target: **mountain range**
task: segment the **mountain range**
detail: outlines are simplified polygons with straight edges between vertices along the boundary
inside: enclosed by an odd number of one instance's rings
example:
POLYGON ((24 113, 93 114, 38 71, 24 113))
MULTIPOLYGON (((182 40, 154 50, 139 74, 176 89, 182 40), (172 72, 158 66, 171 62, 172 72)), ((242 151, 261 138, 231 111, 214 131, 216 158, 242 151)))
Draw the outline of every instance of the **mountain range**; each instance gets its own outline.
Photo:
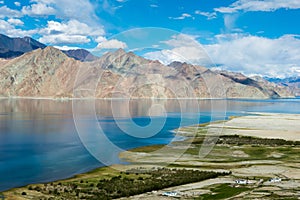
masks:
MULTIPOLYGON (((39 42, 30 37, 18 38, 12 38, 2 34, 0 34, 0 58, 11 59, 11 58, 15 58, 26 53, 39 48, 43 49, 47 47, 46 45, 39 42)), ((84 49, 75 49, 73 50, 67 50, 61 51, 64 53, 68 56, 77 60, 84 61, 91 61, 96 59, 99 58, 95 56, 88 51, 84 49)))
POLYGON ((269 81, 270 82, 275 83, 275 84, 288 87, 295 96, 300 96, 300 78, 299 76, 297 77, 293 77, 285 78, 279 79, 281 78, 275 78, 265 77, 264 79, 269 81))
POLYGON ((110 52, 95 60, 90 62, 82 62, 68 56, 57 48, 50 47, 40 48, 28 52, 16 58, 0 60, 0 95, 4 97, 18 96, 21 97, 47 97, 54 98, 71 97, 81 98, 85 97, 108 98, 270 98, 291 97, 295 96, 285 86, 273 84, 263 79, 253 79, 237 73, 222 71, 212 71, 204 67, 185 63, 175 62, 168 65, 164 65, 158 61, 149 60, 134 54, 120 49, 114 52, 110 52))

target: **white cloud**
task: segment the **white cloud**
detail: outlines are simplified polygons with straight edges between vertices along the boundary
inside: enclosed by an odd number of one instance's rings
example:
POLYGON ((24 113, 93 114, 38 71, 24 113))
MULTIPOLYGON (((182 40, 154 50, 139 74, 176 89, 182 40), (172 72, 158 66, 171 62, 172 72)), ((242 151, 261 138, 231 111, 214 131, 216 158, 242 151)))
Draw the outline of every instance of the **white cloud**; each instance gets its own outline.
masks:
POLYGON ((4 20, 1 20, 0 18, 0 28, 1 32, 3 31, 7 32, 5 31, 12 29, 13 27, 11 24, 4 20))
POLYGON ((169 17, 169 19, 180 20, 182 20, 188 18, 193 18, 194 19, 191 15, 187 13, 183 13, 181 16, 177 17, 169 17))
POLYGON ((103 35, 104 33, 104 29, 103 31, 102 27, 97 28, 91 27, 88 25, 84 23, 80 22, 76 20, 71 20, 67 22, 62 22, 62 23, 55 21, 51 21, 53 20, 49 21, 48 20, 47 27, 42 30, 41 33, 46 34, 50 34, 63 33, 71 35, 88 35, 92 36, 103 35))
POLYGON ((71 50, 81 49, 79 47, 65 46, 53 46, 56 48, 60 50, 66 51, 71 50))
POLYGON ((298 0, 251 0, 253 1, 245 0, 238 0, 232 4, 228 7, 223 7, 217 8, 214 10, 223 13, 233 13, 239 11, 249 12, 250 11, 274 11, 282 8, 287 9, 299 9, 300 7, 300 1, 298 0))
POLYGON ((77 1, 71 0, 31 0, 30 2, 37 4, 43 4, 49 7, 54 9, 56 11, 55 15, 56 17, 64 20, 69 19, 74 19, 88 24, 92 26, 94 26, 98 25, 98 18, 95 13, 95 7, 96 5, 91 3, 89 0, 75 0, 77 1))
POLYGON ((47 27, 43 29, 38 32, 43 36, 38 40, 43 43, 60 44, 82 43, 86 43, 90 42, 89 36, 95 36, 102 35, 104 34, 104 30, 100 27, 95 28, 83 23, 76 20, 71 20, 67 22, 48 21, 47 26, 47 27))
POLYGON ((160 51, 150 52, 149 52, 143 55, 149 59, 158 60, 165 64, 168 64, 174 61, 186 62, 199 65, 209 64, 210 63, 210 59, 208 57, 201 44, 197 42, 194 38, 188 35, 182 34, 181 34, 173 36, 170 40, 166 41, 162 41, 162 43, 166 44, 171 48, 169 49, 165 49, 160 51))
POLYGON ((105 38, 97 38, 98 43, 99 41, 101 42, 97 45, 96 49, 116 49, 120 48, 124 49, 127 48, 127 44, 123 42, 116 39, 108 40, 103 39, 105 38))
POLYGON ((38 40, 42 43, 61 44, 72 44, 77 43, 75 44, 89 43, 90 41, 90 39, 88 37, 80 35, 71 35, 61 34, 58 34, 54 35, 45 35, 43 36, 38 40))
POLYGON ((0 32, 3 34, 7 35, 11 37, 20 37, 29 36, 33 34, 37 33, 37 30, 28 30, 16 29, 15 26, 7 21, 3 20, 0 19, 0 32))
POLYGON ((100 43, 103 42, 108 40, 106 38, 102 36, 99 36, 94 40, 98 43, 100 43))
POLYGON ((24 22, 19 19, 11 18, 7 20, 10 24, 18 26, 20 26, 24 25, 24 22))
POLYGON ((0 4, 4 4, 4 1, 0 1, 0 4))
POLYGON ((21 15, 21 13, 19 11, 8 8, 5 4, 5 6, 0 7, 0 18, 4 18, 9 17, 7 18, 20 17, 21 15))
POLYGON ((56 10, 52 7, 43 3, 39 3, 35 4, 32 4, 28 6, 24 6, 22 9, 22 13, 25 15, 34 16, 41 16, 54 15, 56 12, 56 10))
POLYGON ((195 14, 200 15, 207 17, 208 20, 215 19, 217 16, 216 12, 208 13, 210 12, 205 12, 198 10, 197 11, 196 9, 195 14))
POLYGON ((19 7, 21 6, 21 3, 19 2, 14 2, 15 5, 19 7))
POLYGON ((246 74, 260 74, 275 77, 280 77, 293 76, 300 68, 300 36, 286 35, 276 39, 270 39, 256 36, 236 34, 232 34, 228 35, 221 35, 217 36, 218 42, 215 44, 205 46, 208 53, 214 62, 223 66, 224 69, 232 71, 239 71, 246 74))

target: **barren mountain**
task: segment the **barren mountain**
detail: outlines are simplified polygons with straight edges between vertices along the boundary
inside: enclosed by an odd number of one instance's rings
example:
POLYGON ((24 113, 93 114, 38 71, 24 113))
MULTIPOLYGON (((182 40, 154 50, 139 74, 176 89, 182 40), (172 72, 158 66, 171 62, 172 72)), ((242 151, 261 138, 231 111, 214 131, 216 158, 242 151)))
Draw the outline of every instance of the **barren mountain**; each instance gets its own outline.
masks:
POLYGON ((0 92, 2 96, 42 97, 67 96, 71 97, 73 83, 77 72, 77 67, 80 62, 68 57, 59 50, 52 47, 47 47, 44 49, 38 49, 11 60, 0 68, 0 92))
POLYGON ((268 82, 259 82, 239 74, 222 73, 214 72, 204 67, 191 65, 186 63, 174 62, 167 66, 162 64, 158 61, 148 60, 138 56, 131 52, 127 53, 121 49, 117 51, 108 53, 93 62, 81 62, 68 57, 59 50, 52 47, 48 47, 30 52, 9 61, 1 62, 0 73, 0 95, 5 96, 40 97, 75 97, 79 98, 84 97, 111 98, 150 98, 154 97, 159 98, 269 98, 290 96, 290 93, 286 92, 284 87, 279 91, 276 85, 273 85, 268 82))
POLYGON ((11 38, 2 34, 0 34, 0 58, 14 58, 19 56, 27 52, 40 48, 44 48, 47 46, 29 37, 19 38, 11 38))
POLYGON ((300 96, 300 78, 299 76, 297 77, 292 77, 280 79, 281 78, 273 78, 265 77, 264 79, 268 81, 276 84, 282 86, 288 87, 292 93, 296 96, 300 96))
POLYGON ((258 76, 250 78, 240 73, 231 72, 225 71, 219 71, 220 74, 231 79, 236 82, 241 84, 254 87, 261 91, 263 94, 272 98, 287 97, 294 97, 293 93, 287 87, 278 85, 270 82, 258 76))

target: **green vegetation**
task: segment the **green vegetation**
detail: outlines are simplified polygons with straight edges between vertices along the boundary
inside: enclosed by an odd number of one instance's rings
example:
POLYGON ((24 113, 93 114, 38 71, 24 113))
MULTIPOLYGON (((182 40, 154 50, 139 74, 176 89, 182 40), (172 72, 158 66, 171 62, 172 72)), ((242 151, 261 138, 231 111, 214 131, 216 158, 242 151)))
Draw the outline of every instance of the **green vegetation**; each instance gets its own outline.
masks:
POLYGON ((218 144, 222 144, 239 145, 255 145, 274 146, 281 146, 285 145, 292 146, 300 146, 300 141, 289 141, 281 139, 273 139, 259 138, 247 136, 232 135, 228 135, 224 136, 224 135, 219 137, 218 144))
POLYGON ((221 172, 201 171, 197 170, 175 169, 162 168, 149 170, 150 169, 140 168, 138 169, 133 169, 125 172, 121 172, 117 175, 107 178, 86 178, 66 181, 34 186, 28 186, 28 190, 33 190, 48 195, 53 195, 62 199, 110 199, 130 196, 174 186, 196 182, 220 176, 228 175, 231 173, 221 172))
POLYGON ((250 188, 246 187, 235 187, 228 184, 221 184, 216 187, 212 188, 211 191, 213 193, 209 194, 205 194, 195 199, 202 200, 211 200, 224 199, 228 198, 233 197, 243 192, 250 190, 250 188))
POLYGON ((166 145, 153 145, 151 146, 147 146, 135 148, 130 150, 132 152, 143 152, 147 153, 155 151, 160 149, 164 147, 166 145))

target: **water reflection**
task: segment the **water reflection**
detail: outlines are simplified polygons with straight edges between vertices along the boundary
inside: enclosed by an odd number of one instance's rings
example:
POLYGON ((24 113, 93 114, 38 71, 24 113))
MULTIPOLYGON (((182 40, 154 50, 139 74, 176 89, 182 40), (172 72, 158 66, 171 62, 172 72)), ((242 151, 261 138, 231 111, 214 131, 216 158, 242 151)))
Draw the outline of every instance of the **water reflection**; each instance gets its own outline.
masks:
MULTIPOLYGON (((89 170, 102 165, 84 147, 75 127, 73 116, 74 112, 71 100, 66 102, 50 100, 8 99, 0 99, 0 191, 10 188, 32 183, 47 181, 69 177, 75 174, 89 170)), ((186 100, 132 100, 128 101, 120 100, 75 100, 76 108, 76 113, 84 127, 85 134, 89 135, 90 144, 95 144, 96 153, 101 154, 110 163, 119 162, 117 152, 111 151, 104 145, 100 148, 101 144, 95 143, 94 136, 99 132, 98 125, 103 130, 104 136, 121 149, 126 149, 145 145, 169 143, 174 137, 172 130, 178 127, 212 120, 218 120, 230 115, 241 115, 248 111, 261 112, 277 112, 300 113, 300 99, 262 100, 186 100), (134 136, 133 122, 139 127, 146 127, 151 123, 151 119, 160 121, 164 118, 165 122, 158 133, 148 138, 136 137, 142 132, 137 132, 134 136), (91 116, 91 111, 96 113, 91 116)), ((152 134, 150 128, 146 134, 152 134)))

